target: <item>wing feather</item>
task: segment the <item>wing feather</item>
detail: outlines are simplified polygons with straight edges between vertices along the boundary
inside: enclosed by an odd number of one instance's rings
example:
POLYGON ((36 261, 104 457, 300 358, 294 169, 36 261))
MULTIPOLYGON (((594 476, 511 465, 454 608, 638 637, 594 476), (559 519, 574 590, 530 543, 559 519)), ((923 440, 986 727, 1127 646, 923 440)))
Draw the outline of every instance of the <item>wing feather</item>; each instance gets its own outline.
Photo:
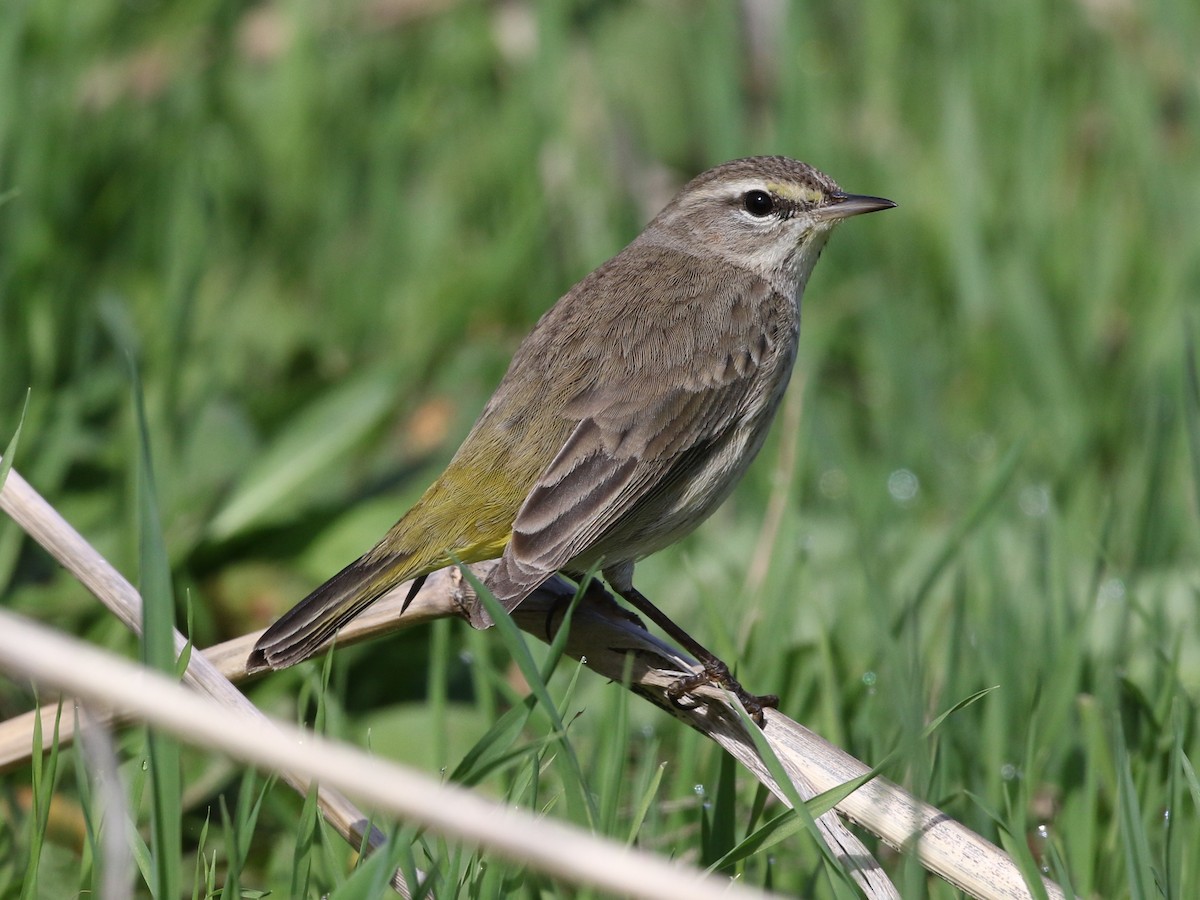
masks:
MULTIPOLYGON (((562 413, 578 423, 563 446, 541 475, 516 516, 511 541, 488 581, 488 587, 510 611, 543 581, 602 541, 606 533, 681 478, 691 473, 705 453, 741 422, 764 389, 763 366, 786 329, 795 329, 794 315, 786 315, 787 305, 769 285, 749 273, 738 273, 708 297, 692 288, 667 315, 622 322, 612 344, 627 364, 597 375, 565 403, 562 413)), ((486 625, 487 618, 480 608, 477 621, 486 625)))

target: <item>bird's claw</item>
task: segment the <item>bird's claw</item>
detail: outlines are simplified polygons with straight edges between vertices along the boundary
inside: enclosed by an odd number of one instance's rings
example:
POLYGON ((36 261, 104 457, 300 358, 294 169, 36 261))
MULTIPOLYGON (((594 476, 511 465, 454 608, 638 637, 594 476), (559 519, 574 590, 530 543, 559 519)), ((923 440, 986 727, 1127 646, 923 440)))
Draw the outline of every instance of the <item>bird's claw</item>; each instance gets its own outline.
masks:
POLYGON ((756 695, 746 691, 732 675, 725 663, 719 660, 713 660, 703 664, 702 670, 679 679, 667 687, 667 696, 672 703, 681 708, 690 708, 696 704, 684 703, 685 698, 698 688, 708 684, 715 684, 734 694, 754 722, 761 728, 765 725, 764 709, 777 708, 779 704, 779 697, 775 695, 756 695))

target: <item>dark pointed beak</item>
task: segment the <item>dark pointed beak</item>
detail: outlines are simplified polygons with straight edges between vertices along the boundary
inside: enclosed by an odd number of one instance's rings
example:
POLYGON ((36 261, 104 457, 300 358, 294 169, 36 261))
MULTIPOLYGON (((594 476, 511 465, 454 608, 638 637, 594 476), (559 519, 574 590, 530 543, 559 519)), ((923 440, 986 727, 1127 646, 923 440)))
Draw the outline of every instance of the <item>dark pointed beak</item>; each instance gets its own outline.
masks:
POLYGON ((896 203, 887 199, 868 195, 840 194, 831 197, 827 205, 816 211, 817 216, 835 221, 853 216, 887 209, 895 207, 896 203))

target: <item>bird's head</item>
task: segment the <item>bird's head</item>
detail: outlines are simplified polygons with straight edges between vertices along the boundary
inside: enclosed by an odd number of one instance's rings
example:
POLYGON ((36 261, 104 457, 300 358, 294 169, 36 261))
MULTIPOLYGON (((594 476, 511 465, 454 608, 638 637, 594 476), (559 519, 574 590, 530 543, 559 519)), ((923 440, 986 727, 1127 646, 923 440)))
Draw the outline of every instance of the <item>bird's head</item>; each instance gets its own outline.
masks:
POLYGON ((851 216, 891 208, 897 204, 884 198, 846 193, 829 177, 808 164, 784 157, 751 157, 724 163, 701 174, 688 183, 648 227, 651 238, 695 254, 714 254, 741 268, 750 269, 785 290, 801 289, 834 225, 851 216))

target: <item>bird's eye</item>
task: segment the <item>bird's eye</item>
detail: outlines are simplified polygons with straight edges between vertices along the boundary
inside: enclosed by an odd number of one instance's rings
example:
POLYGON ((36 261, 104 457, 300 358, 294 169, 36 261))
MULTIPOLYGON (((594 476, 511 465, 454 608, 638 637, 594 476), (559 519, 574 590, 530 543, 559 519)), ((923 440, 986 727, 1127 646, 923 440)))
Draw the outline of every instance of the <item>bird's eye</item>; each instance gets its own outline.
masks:
POLYGON ((761 190, 751 190, 743 195, 743 205, 745 210, 755 217, 764 217, 771 214, 776 206, 774 200, 770 194, 761 190))

